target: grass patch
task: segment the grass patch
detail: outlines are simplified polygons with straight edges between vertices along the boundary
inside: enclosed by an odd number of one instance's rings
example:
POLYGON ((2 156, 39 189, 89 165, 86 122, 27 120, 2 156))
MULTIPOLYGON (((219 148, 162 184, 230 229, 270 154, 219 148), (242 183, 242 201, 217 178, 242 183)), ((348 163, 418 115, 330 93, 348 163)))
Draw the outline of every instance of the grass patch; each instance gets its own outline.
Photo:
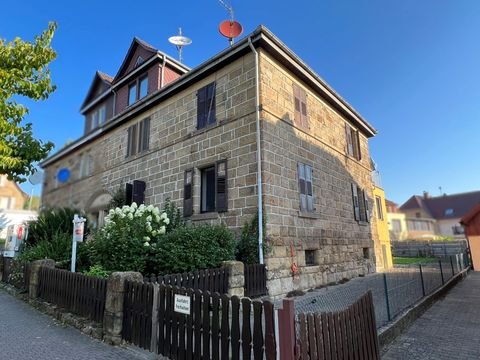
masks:
POLYGON ((404 265, 422 263, 427 263, 438 262, 438 258, 426 257, 393 257, 393 263, 396 265, 404 265))

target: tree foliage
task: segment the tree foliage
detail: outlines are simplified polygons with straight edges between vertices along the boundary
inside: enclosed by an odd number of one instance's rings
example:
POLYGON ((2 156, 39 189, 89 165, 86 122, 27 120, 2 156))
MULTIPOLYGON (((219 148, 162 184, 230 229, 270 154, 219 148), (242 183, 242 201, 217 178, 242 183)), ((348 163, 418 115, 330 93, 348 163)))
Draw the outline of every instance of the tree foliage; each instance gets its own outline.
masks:
POLYGON ((56 53, 51 47, 52 38, 57 27, 56 23, 49 23, 48 27, 42 34, 35 37, 33 43, 17 38, 9 42, 0 38, 0 174, 7 174, 9 179, 18 182, 25 182, 25 177, 34 172, 34 163, 45 158, 54 145, 50 142, 45 143, 33 136, 31 123, 24 123, 23 120, 29 111, 27 107, 17 102, 18 97, 25 97, 35 101, 45 100, 55 90, 55 86, 51 83, 49 65, 56 57, 56 53))

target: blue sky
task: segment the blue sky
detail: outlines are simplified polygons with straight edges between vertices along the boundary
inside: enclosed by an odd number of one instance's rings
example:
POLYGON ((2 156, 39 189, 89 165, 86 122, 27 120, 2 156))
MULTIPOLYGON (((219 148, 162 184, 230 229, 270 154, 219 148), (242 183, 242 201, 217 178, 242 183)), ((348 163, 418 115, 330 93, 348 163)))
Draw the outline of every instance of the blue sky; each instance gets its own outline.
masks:
MULTIPOLYGON (((324 0, 268 1, 232 0, 236 19, 244 25, 245 35, 263 23, 305 61, 371 123, 378 129, 378 135, 370 141, 371 154, 379 167, 387 197, 401 204, 411 195, 427 190, 432 194, 451 193, 479 190, 480 168, 473 158, 479 144, 480 118, 480 1, 408 0, 396 1, 374 0, 324 0)), ((196 66, 227 46, 227 41, 218 34, 218 24, 229 16, 217 0, 172 2, 160 1, 87 1, 78 2, 50 1, 40 4, 36 1, 11 1, 3 5, 0 15, 0 36, 9 39, 18 36, 28 40, 43 30, 49 20, 56 20, 59 26, 53 44, 59 56, 51 66, 53 80, 58 89, 46 102, 29 104, 31 111, 28 120, 33 122, 35 135, 45 140, 51 140, 60 148, 69 139, 75 139, 82 135, 83 119, 78 111, 97 68, 114 76, 134 36, 139 37, 171 55, 176 55, 176 49, 166 40, 182 26, 184 34, 192 38, 193 44, 184 51, 184 62, 190 66, 196 66)), ((24 184, 23 188, 30 193, 31 186, 24 184)))

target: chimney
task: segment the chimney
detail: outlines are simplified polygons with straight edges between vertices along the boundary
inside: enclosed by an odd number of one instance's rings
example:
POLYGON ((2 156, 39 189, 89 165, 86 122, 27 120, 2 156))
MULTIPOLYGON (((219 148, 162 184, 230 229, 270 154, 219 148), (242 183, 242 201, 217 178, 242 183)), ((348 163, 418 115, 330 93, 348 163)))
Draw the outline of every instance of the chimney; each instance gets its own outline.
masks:
POLYGON ((429 197, 429 192, 428 191, 424 191, 423 194, 424 199, 428 199, 429 197))

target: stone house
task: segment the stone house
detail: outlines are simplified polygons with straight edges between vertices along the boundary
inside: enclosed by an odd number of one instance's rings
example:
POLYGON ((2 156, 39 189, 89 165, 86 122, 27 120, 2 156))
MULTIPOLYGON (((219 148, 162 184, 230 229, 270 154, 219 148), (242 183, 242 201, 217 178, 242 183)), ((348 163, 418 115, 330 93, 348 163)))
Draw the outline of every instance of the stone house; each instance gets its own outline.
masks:
POLYGON ((191 70, 136 38, 114 79, 98 72, 81 110, 86 118, 85 135, 41 163, 46 173, 42 200, 44 206, 66 205, 83 209, 101 223, 104 210, 116 189, 125 187, 133 199, 160 206, 169 198, 182 208, 185 218, 192 223, 202 222, 222 223, 237 231, 261 208, 266 214, 266 238, 272 250, 264 257, 268 268, 268 287, 270 296, 279 296, 296 289, 305 289, 375 271, 375 253, 378 239, 374 217, 369 216, 374 202, 368 139, 376 134, 376 130, 311 69, 266 28, 260 25, 255 32, 191 70), (67 168, 70 176, 66 182, 58 182, 57 172, 67 168))
POLYGON ((17 184, 13 181, 8 180, 6 175, 0 175, 0 210, 19 210, 23 209, 24 203, 27 198, 27 194, 23 192, 17 184))

